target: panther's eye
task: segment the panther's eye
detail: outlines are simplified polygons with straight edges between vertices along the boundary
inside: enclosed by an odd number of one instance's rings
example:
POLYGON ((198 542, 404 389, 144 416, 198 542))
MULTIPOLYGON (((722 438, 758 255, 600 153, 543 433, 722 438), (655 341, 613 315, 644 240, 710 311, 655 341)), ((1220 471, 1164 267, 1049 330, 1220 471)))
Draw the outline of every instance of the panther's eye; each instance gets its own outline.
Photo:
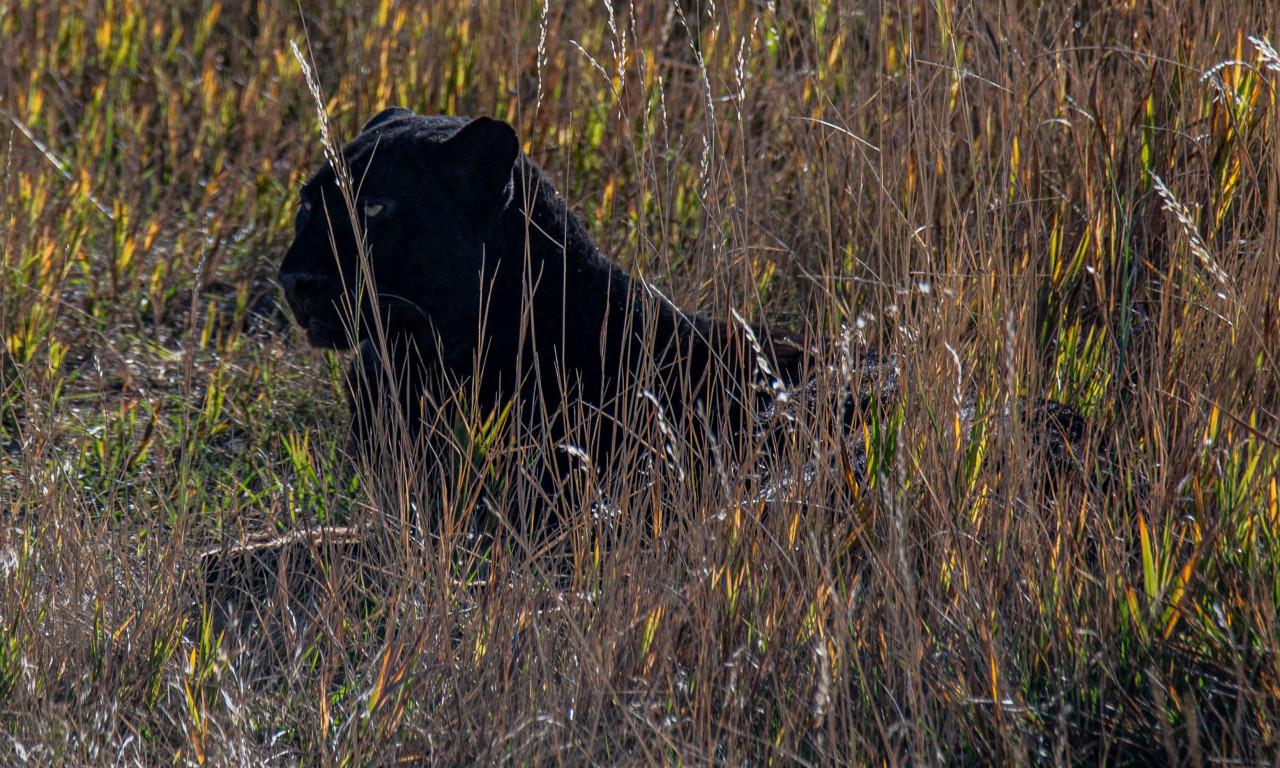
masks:
POLYGON ((312 203, 304 199, 301 203, 301 210, 305 213, 309 213, 312 207, 312 203))
POLYGON ((385 204, 377 201, 365 201, 363 204, 363 212, 366 217, 371 219, 380 215, 385 209, 385 204))

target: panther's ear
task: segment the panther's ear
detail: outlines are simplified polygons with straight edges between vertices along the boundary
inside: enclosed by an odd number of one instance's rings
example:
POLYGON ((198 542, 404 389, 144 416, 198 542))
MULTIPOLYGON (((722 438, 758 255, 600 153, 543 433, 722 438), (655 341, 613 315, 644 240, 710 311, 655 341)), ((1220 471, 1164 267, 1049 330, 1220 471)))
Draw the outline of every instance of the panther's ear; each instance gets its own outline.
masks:
POLYGON ((466 124, 454 135, 440 145, 456 175, 462 197, 483 222, 510 200, 512 175, 520 147, 515 129, 508 123, 488 117, 479 117, 466 124))
POLYGON ((385 109, 372 118, 363 125, 360 130, 362 134, 372 129, 401 118, 415 116, 415 114, 412 110, 402 107, 396 106, 385 109))

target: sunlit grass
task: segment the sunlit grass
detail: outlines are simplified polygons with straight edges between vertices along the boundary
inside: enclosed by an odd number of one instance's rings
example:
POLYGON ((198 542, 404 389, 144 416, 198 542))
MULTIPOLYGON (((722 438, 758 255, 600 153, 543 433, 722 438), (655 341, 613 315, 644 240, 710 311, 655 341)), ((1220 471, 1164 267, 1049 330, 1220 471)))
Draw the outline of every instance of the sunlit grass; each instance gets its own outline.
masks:
POLYGON ((704 4, 341 4, 203 2, 188 6, 129 0, 73 5, 18 1, 0 9, 0 705, 0 763, 104 764, 484 762, 917 764, 924 762, 1146 764, 1156 761, 1266 760, 1277 751, 1280 703, 1280 378, 1280 218, 1276 211, 1278 59, 1266 4, 1027 5, 704 4), (278 301, 272 277, 290 238, 296 187, 322 160, 316 111, 289 42, 310 56, 339 142, 384 105, 509 119, 606 251, 687 308, 815 333, 893 358, 899 382, 846 431, 829 408, 800 414, 776 464, 797 482, 765 495, 762 481, 705 457, 684 476, 657 470, 622 484, 617 508, 558 509, 566 538, 549 544, 524 536, 521 504, 543 448, 502 414, 461 407, 457 423, 435 425, 456 450, 435 464, 413 459, 376 475, 348 458, 341 356, 308 350, 278 301), (342 538, 306 540, 257 602, 253 633, 225 624, 202 584, 201 552, 320 526, 353 526, 365 543, 356 557, 342 538), (1087 449, 1059 473, 1017 412, 1047 397, 1090 417, 1087 449), (508 500, 477 516, 479 499, 508 500))

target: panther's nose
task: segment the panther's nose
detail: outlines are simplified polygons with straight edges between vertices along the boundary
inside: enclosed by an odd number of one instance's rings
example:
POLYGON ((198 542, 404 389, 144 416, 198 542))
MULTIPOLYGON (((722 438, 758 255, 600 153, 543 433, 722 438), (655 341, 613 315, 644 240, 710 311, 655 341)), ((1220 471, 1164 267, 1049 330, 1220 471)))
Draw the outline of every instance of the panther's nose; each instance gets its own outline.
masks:
POLYGON ((279 281, 287 296, 298 298, 309 295, 313 295, 320 284, 320 278, 310 272, 300 271, 292 271, 286 272, 282 271, 279 275, 279 281))

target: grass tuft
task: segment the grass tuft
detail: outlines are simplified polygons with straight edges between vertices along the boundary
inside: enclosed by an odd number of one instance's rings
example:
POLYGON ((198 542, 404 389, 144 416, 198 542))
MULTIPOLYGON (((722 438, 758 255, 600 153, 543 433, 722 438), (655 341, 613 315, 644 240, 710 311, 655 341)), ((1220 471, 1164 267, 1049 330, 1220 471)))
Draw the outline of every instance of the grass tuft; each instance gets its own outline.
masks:
POLYGON ((751 3, 314 3, 13 0, 0 10, 0 536, 0 764, 509 764, 1269 763, 1280 748, 1280 365, 1280 210, 1275 13, 1264 3, 751 3), (360 467, 345 454, 344 359, 307 348, 271 283, 290 236, 297 186, 367 119, 393 103, 428 113, 491 114, 511 122, 607 252, 683 306, 735 323, 769 321, 850 349, 816 384, 868 392, 864 420, 848 431, 832 411, 797 395, 771 482, 730 463, 714 442, 682 454, 648 400, 637 398, 636 421, 656 450, 634 450, 618 483, 575 471, 581 504, 555 507, 562 540, 527 536, 544 446, 504 412, 484 412, 461 386, 457 423, 430 425, 451 451, 360 467), (1046 399, 1068 404, 1091 422, 1075 456, 1053 456, 1015 412, 1046 399), (875 372, 846 369, 863 348, 893 361, 875 372))

